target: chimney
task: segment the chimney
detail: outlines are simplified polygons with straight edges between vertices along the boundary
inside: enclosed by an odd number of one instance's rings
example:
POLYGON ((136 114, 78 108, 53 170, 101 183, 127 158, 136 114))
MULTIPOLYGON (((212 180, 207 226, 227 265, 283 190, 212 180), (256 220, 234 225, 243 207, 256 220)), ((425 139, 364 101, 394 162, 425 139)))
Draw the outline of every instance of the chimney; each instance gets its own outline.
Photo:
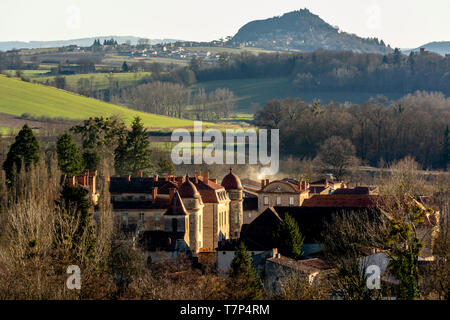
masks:
POLYGON ((261 181, 261 188, 262 190, 265 186, 265 181, 263 178, 261 181))
POLYGON ((304 191, 307 189, 307 182, 305 181, 301 181, 301 190, 304 191))
POLYGON ((95 176, 90 176, 89 179, 89 186, 93 194, 97 193, 96 192, 96 176, 94 175, 95 176))
POLYGON ((69 180, 69 185, 73 187, 74 185, 75 187, 76 181, 76 177, 74 176, 72 177, 70 177, 69 180))
POLYGON ((265 181, 265 185, 266 187, 269 183, 269 179, 266 179, 265 181))
POLYGON ((131 175, 128 175, 126 178, 126 179, 129 183, 131 180, 131 175))
POLYGON ((154 175, 154 181, 157 182, 158 182, 159 176, 158 175, 154 175))
POLYGON ((209 185, 209 172, 207 171, 206 170, 203 174, 203 182, 207 185, 209 185))
POLYGON ((137 171, 137 176, 140 178, 144 177, 143 176, 143 172, 141 171, 137 171))
POLYGON ((168 172, 166 172, 165 175, 165 181, 168 181, 169 179, 168 172))
POLYGON ((159 188, 155 187, 152 190, 152 203, 155 203, 157 199, 158 189, 159 188))
POLYGON ((106 179, 108 183, 109 182, 111 181, 111 178, 109 174, 106 179))
POLYGON ((175 188, 169 188, 169 203, 170 203, 172 202, 175 191, 175 188))
POLYGON ((195 171, 195 176, 196 180, 198 177, 198 173, 199 172, 195 171))

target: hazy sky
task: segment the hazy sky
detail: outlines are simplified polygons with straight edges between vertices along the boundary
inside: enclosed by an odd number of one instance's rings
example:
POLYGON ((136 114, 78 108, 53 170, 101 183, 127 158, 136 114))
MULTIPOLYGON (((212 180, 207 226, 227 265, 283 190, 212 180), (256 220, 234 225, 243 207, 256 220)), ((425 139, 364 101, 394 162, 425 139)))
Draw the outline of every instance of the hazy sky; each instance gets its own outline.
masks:
POLYGON ((419 46, 431 41, 450 41, 450 0, 275 0, 106 0, 0 0, 0 41, 60 40, 96 36, 119 35, 130 35, 152 38, 172 38, 186 40, 203 40, 208 41, 235 34, 241 26, 252 20, 268 18, 306 7, 332 25, 339 26, 342 30, 365 37, 377 37, 394 47, 406 48, 419 46))

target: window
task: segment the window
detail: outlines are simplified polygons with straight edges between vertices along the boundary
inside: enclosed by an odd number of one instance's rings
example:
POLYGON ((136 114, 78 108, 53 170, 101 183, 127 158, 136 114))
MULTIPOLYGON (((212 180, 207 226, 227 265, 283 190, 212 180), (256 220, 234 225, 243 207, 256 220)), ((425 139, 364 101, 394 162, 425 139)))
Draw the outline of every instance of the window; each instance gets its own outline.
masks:
POLYGON ((160 220, 160 213, 156 213, 155 216, 155 222, 159 222, 160 220))
POLYGON ((290 197, 289 200, 289 205, 292 206, 294 205, 294 197, 290 197))
POLYGON ((252 215, 249 211, 248 216, 250 219, 252 216, 252 215))
POLYGON ((279 205, 281 205, 281 197, 279 196, 277 196, 276 200, 276 204, 279 205))
POLYGON ((139 220, 142 224, 143 223, 145 219, 145 215, 142 211, 139 215, 139 220))
POLYGON ((236 211, 234 211, 234 223, 237 224, 238 222, 238 212, 236 211))
POLYGON ((264 196, 263 200, 264 198, 264 204, 265 206, 269 205, 269 200, 268 196, 264 196))
POLYGON ((122 220, 124 223, 128 223, 128 214, 127 212, 123 212, 122 215, 122 220))

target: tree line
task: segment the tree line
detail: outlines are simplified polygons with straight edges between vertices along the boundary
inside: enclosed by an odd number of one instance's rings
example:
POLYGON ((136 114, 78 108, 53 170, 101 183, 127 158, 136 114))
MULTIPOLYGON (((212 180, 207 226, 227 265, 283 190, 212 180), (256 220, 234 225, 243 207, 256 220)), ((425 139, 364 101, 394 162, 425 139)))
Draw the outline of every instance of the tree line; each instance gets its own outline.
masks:
POLYGON ((378 92, 395 92, 406 93, 421 90, 450 92, 450 55, 444 57, 431 52, 412 53, 408 56, 401 53, 399 49, 395 49, 392 53, 386 55, 366 53, 357 53, 350 51, 334 51, 318 50, 314 52, 296 53, 261 53, 256 55, 245 52, 240 54, 231 54, 221 59, 219 64, 214 65, 200 64, 196 61, 191 62, 190 68, 195 72, 196 77, 199 82, 215 80, 249 78, 289 76, 293 86, 301 90, 340 90, 378 92))
POLYGON ((450 122, 450 99, 439 93, 416 92, 415 94, 409 94, 396 101, 390 101, 382 96, 373 98, 362 104, 340 104, 333 101, 324 106, 317 100, 310 104, 297 99, 271 100, 259 111, 255 115, 255 122, 258 126, 274 129, 280 129, 280 151, 284 154, 289 154, 305 158, 313 158, 318 154, 319 148, 326 140, 334 136, 350 141, 350 148, 354 146, 358 158, 371 165, 375 166, 401 159, 409 155, 413 157, 425 168, 447 168, 450 157, 450 140, 448 126, 450 122))

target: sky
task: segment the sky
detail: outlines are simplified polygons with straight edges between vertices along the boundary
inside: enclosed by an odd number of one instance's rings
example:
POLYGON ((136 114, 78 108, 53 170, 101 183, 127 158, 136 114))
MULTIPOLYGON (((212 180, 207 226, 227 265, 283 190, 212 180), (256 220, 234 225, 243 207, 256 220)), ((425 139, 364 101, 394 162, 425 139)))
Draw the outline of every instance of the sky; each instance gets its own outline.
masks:
POLYGON ((245 24, 253 20, 265 19, 295 10, 306 8, 332 25, 340 27, 343 31, 356 34, 363 37, 377 37, 393 47, 406 48, 414 48, 432 41, 450 41, 450 0, 276 0, 125 0, 0 0, 0 41, 32 41, 63 40, 87 37, 115 35, 124 35, 151 38, 166 38, 196 41, 209 41, 233 35, 245 24))

